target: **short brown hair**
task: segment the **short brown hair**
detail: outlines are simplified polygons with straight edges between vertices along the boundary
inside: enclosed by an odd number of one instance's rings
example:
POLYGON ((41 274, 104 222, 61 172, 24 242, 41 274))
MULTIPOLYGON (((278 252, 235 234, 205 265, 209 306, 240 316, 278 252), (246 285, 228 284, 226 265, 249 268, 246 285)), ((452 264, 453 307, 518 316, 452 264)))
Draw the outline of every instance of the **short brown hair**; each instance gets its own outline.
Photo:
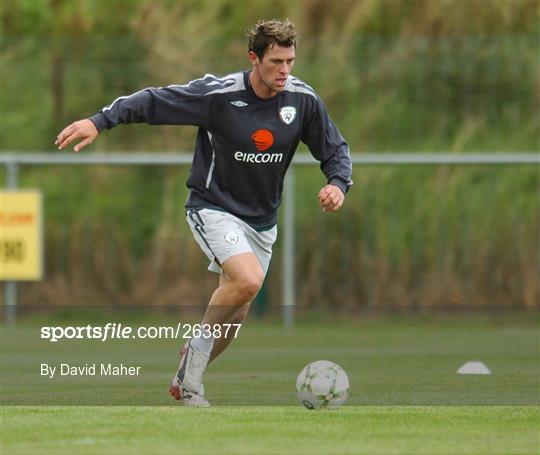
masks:
POLYGON ((283 47, 296 47, 296 35, 295 24, 288 19, 280 20, 276 18, 271 20, 259 20, 254 26, 247 30, 246 34, 249 40, 248 46, 248 50, 253 52, 262 60, 266 51, 273 43, 283 47))

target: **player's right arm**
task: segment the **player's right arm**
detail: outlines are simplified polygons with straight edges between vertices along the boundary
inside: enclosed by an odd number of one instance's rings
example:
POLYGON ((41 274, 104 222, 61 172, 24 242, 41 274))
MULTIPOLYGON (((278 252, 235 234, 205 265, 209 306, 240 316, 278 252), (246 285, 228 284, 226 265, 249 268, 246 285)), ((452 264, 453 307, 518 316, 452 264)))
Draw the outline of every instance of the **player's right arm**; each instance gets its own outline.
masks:
POLYGON ((63 149, 73 142, 79 140, 81 141, 73 149, 77 152, 92 142, 102 130, 113 128, 119 124, 140 123, 147 123, 153 125, 193 125, 208 128, 211 97, 205 96, 216 86, 211 84, 215 80, 214 76, 196 80, 186 85, 175 85, 157 88, 147 88, 128 96, 119 97, 112 103, 90 118, 77 121, 65 128, 58 136, 55 143, 59 149, 63 149))

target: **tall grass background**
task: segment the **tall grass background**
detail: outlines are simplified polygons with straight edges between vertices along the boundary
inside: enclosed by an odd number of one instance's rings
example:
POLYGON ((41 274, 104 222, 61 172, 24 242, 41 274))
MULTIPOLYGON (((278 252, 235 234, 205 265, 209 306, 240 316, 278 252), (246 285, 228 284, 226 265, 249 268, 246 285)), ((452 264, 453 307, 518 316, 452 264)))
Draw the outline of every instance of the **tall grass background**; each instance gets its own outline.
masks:
MULTIPOLYGON (((450 1, 262 2, 109 2, 106 9, 101 2, 35 1, 7 1, 3 6, 1 151, 52 151, 55 135, 66 123, 92 114, 117 97, 144 87, 183 83, 209 72, 219 75, 248 68, 243 30, 260 18, 289 17, 296 22, 300 35, 294 74, 315 87, 354 152, 538 152, 540 139, 539 96, 539 15, 536 1, 450 1)), ((539 169, 534 166, 355 166, 354 184, 340 213, 321 214, 315 197, 324 180, 316 168, 298 168, 296 174, 297 302, 304 305, 365 306, 398 305, 408 309, 419 305, 539 305, 539 169)), ((46 280, 22 286, 21 301, 28 304, 71 303, 204 304, 215 282, 183 219, 187 168, 28 167, 21 171, 21 186, 41 188, 45 194, 46 280)), ((189 127, 130 125, 103 133, 87 152, 191 151, 196 129, 189 127)), ((281 268, 279 239, 267 281, 269 302, 280 303, 281 268)))

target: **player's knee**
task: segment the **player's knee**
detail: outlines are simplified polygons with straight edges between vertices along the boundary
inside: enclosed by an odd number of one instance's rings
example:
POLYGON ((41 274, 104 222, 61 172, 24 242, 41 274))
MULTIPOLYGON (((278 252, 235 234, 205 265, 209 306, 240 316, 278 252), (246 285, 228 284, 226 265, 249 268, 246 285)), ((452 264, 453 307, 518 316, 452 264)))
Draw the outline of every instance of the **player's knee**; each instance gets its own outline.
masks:
POLYGON ((236 290, 239 296, 239 299, 244 302, 248 302, 254 299, 258 292, 262 284, 262 280, 255 276, 244 277, 244 278, 237 281, 236 286, 236 290))

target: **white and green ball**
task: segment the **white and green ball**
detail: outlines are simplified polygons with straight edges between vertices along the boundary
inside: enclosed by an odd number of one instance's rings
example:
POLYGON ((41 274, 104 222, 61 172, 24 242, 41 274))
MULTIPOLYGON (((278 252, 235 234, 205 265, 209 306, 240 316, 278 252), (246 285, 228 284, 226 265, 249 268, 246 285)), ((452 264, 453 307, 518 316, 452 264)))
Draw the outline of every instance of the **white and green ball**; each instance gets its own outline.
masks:
POLYGON ((344 404, 348 397, 350 384, 348 377, 344 370, 338 365, 332 362, 323 360, 310 363, 302 370, 298 376, 296 384, 299 400, 307 409, 337 408, 344 404))

